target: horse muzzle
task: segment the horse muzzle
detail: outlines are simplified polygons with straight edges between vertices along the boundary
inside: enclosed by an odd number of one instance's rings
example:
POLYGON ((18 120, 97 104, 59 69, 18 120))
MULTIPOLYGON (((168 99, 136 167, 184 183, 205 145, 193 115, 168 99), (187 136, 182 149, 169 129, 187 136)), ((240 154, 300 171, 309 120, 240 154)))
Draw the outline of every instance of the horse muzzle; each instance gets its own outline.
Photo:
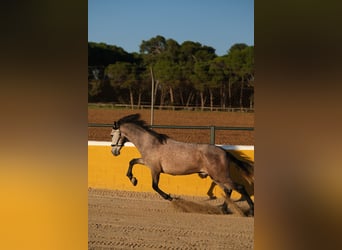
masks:
POLYGON ((120 155, 120 147, 114 146, 113 146, 111 151, 114 156, 116 156, 120 155))

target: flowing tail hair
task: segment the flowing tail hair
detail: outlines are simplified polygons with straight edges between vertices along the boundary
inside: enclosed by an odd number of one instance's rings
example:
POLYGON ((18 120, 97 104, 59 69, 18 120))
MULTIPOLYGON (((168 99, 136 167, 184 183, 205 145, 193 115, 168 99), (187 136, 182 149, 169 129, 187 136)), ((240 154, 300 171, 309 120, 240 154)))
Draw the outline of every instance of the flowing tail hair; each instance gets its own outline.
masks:
POLYGON ((253 183, 254 183, 254 165, 245 161, 243 161, 234 156, 233 154, 227 151, 226 150, 227 157, 238 166, 241 171, 242 169, 242 175, 250 184, 253 183))

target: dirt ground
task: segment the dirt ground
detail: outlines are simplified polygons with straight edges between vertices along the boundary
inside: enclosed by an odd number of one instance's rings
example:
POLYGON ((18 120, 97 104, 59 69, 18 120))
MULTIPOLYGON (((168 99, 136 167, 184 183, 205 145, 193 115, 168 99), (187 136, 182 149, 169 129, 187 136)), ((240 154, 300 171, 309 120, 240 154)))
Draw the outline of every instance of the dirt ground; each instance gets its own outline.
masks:
MULTIPOLYGON (((247 127, 254 127, 254 113, 226 112, 210 112, 187 111, 154 110, 154 125, 178 125, 201 126, 211 126, 209 125, 220 126, 247 127)), ((140 113, 143 120, 150 124, 150 110, 111 109, 98 109, 88 108, 88 123, 113 124, 113 122, 129 114, 140 113)), ((206 143, 210 143, 210 130, 176 129, 155 129, 157 132, 166 134, 172 138, 183 142, 206 143)), ((215 143, 217 144, 236 145, 254 145, 254 131, 241 131, 235 130, 231 131, 227 130, 216 130, 215 143)), ((98 128, 94 127, 88 127, 88 139, 93 140, 110 141, 110 135, 111 127, 102 127, 98 128)))
MULTIPOLYGON (((88 249, 229 249, 240 250, 253 249, 254 235, 254 217, 240 217, 234 214, 222 214, 219 206, 223 203, 223 199, 210 200, 205 197, 198 197, 182 196, 172 202, 164 200, 157 194, 151 193, 133 192, 113 190, 88 189, 88 249)), ((244 201, 238 201, 237 205, 247 211, 249 205, 244 201)))

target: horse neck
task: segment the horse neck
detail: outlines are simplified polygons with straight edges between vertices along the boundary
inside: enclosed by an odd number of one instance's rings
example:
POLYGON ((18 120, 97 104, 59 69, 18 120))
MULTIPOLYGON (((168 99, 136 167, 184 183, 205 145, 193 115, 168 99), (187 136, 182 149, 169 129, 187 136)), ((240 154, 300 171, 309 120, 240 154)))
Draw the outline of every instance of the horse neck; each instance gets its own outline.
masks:
POLYGON ((121 131, 126 138, 136 146, 139 150, 140 151, 141 149, 146 147, 146 145, 152 145, 153 140, 153 136, 146 131, 142 128, 137 125, 129 123, 128 123, 121 126, 121 131))

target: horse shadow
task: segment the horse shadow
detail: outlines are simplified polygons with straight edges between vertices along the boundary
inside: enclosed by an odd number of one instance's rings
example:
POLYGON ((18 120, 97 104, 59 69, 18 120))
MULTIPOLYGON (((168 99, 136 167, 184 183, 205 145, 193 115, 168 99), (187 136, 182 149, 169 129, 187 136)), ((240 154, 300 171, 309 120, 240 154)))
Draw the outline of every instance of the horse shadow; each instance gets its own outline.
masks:
MULTIPOLYGON (((244 217, 245 216, 249 216, 249 206, 238 206, 234 203, 238 202, 228 201, 229 208, 221 204, 210 204, 210 200, 207 199, 202 201, 193 201, 181 198, 182 197, 176 197, 171 202, 172 207, 178 212, 189 213, 205 214, 214 215, 232 215, 244 217)), ((224 201, 224 199, 221 200, 224 201)))

